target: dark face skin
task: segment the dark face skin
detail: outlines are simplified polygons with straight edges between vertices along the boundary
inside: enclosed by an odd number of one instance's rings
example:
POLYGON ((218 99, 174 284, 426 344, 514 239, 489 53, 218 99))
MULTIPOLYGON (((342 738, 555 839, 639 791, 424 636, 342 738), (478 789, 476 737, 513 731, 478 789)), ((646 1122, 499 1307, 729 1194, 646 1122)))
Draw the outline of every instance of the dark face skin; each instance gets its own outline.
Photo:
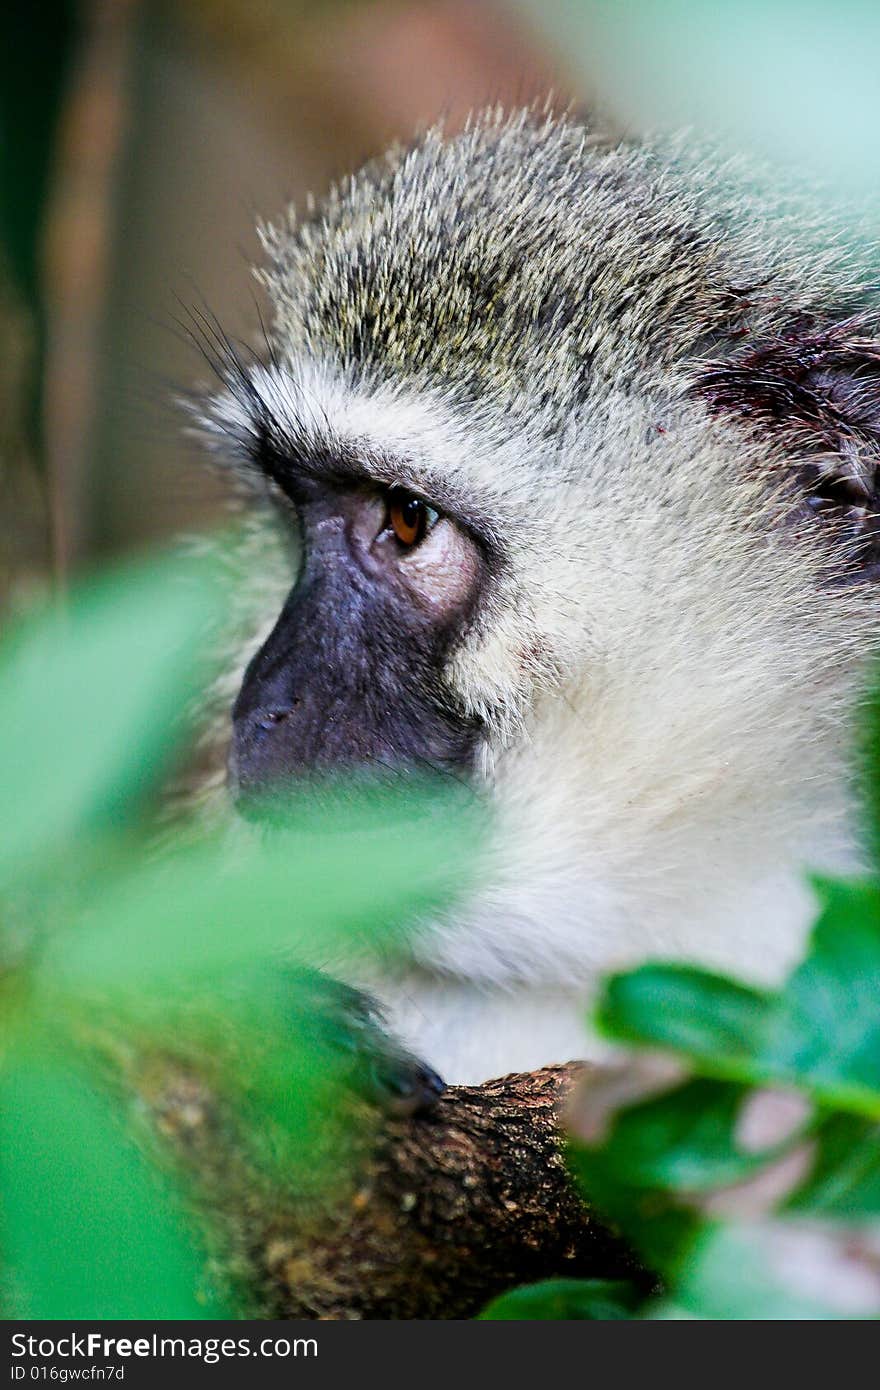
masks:
POLYGON ((430 768, 461 774, 472 768, 478 732, 475 722, 462 714, 442 677, 452 644, 474 611, 481 580, 481 553, 472 536, 409 492, 310 479, 301 482, 295 500, 302 530, 304 564, 271 634, 249 666, 233 710, 233 738, 228 771, 235 794, 245 806, 279 784, 315 772, 343 770, 393 771, 430 768))

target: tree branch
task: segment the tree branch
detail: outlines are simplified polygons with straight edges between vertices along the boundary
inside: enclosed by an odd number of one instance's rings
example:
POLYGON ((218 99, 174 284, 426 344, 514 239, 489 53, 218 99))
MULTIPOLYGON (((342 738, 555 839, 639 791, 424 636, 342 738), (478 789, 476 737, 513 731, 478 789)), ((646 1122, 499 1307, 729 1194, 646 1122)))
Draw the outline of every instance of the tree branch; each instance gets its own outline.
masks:
MULTIPOLYGON (((404 1120, 381 1117, 356 1166, 356 1181, 317 1212, 313 1203, 257 1197, 242 1173, 237 1197, 230 1202, 228 1166, 224 1174, 224 1217, 237 1231, 240 1273, 251 1287, 256 1315, 292 1318, 469 1318, 491 1298, 510 1287, 545 1278, 638 1276, 639 1270, 630 1254, 604 1230, 571 1187, 562 1157, 559 1112, 581 1067, 571 1064, 498 1079, 477 1087, 451 1087, 428 1114, 404 1120)), ((180 1075, 152 1099, 161 1127, 202 1173, 217 1166, 223 1131, 210 1097, 192 1076, 180 1075)))

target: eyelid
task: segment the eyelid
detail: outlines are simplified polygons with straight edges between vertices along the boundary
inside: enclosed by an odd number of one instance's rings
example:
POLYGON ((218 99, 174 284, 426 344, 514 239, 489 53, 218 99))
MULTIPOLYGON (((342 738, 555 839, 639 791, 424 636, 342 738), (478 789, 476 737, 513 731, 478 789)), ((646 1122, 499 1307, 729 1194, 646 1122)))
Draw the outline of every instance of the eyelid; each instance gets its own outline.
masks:
POLYGON ((385 485, 383 490, 387 498, 392 498, 395 494, 418 501, 429 512, 434 516, 440 516, 440 509, 434 507, 417 487, 409 483, 395 481, 385 485))
POLYGON ((296 505, 324 482, 338 487, 357 486, 376 489, 386 496, 398 491, 412 495, 426 508, 429 530, 441 519, 447 519, 485 547, 494 547, 496 542, 491 530, 452 499, 437 506, 430 504, 418 486, 399 476, 382 478, 355 457, 339 457, 329 451, 305 452, 291 444, 283 449, 265 439, 250 457, 258 473, 275 483, 296 505))

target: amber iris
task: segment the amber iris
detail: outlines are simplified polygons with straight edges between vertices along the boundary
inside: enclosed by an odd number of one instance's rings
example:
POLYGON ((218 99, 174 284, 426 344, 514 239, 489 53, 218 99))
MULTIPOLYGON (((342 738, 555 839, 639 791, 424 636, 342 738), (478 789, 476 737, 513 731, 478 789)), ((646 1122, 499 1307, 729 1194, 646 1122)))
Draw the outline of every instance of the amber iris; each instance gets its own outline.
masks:
POLYGON ((413 494, 397 489, 389 495, 388 506, 389 524, 395 536, 403 547, 412 548, 422 540, 428 528, 428 518, 429 510, 426 504, 413 494))

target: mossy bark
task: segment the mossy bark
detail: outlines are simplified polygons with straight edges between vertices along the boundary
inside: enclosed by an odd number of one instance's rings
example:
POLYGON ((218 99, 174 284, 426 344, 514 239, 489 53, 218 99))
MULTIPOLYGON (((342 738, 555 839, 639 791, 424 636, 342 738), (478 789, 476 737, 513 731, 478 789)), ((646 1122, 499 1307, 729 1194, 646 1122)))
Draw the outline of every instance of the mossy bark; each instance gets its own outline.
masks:
POLYGON ((216 1102, 194 1078, 181 1074, 153 1089, 152 1108, 161 1128, 214 1195, 213 1214, 234 1238, 237 1281, 245 1284, 256 1316, 294 1318, 371 1319, 464 1318, 474 1317, 490 1298, 516 1285, 554 1277, 605 1277, 638 1273, 632 1257, 601 1224, 572 1187, 563 1161, 560 1110, 581 1067, 573 1064, 505 1077, 475 1087, 451 1086, 427 1114, 393 1120, 375 1112, 365 1113, 364 1140, 349 1182, 332 1197, 298 1201, 248 1176, 247 1164, 236 1167, 216 1102))

